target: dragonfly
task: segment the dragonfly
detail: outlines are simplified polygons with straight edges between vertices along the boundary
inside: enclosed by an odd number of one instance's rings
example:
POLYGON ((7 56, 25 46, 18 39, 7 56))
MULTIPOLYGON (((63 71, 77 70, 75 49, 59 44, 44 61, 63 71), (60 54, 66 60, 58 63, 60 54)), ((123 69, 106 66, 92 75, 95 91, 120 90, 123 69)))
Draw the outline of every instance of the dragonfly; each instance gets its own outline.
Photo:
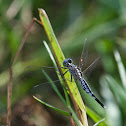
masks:
POLYGON ((91 90, 91 89, 86 81, 83 77, 83 71, 82 73, 81 68, 73 64, 73 62, 71 58, 68 58, 63 61, 63 66, 65 66, 61 68, 65 69, 69 69, 62 75, 64 75, 69 71, 71 74, 71 83, 72 81, 72 77, 73 77, 78 80, 80 84, 82 87, 86 92, 87 93, 91 96, 104 108, 106 108, 106 106, 101 103, 99 99, 98 101, 98 99, 93 93, 91 90))

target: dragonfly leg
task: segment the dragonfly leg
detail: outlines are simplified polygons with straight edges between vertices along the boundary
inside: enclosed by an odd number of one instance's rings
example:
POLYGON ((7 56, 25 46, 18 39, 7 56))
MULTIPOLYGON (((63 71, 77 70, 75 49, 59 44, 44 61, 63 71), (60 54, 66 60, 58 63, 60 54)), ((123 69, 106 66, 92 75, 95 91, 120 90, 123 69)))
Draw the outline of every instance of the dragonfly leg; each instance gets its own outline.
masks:
POLYGON ((71 83, 72 81, 72 74, 71 76, 71 83))
POLYGON ((67 69, 69 68, 63 67, 60 68, 67 69))
POLYGON ((60 73, 56 71, 57 74, 62 76, 62 77, 69 71, 68 69, 65 73, 61 74, 60 73))
POLYGON ((61 75, 64 76, 69 70, 66 71, 66 72, 61 75))

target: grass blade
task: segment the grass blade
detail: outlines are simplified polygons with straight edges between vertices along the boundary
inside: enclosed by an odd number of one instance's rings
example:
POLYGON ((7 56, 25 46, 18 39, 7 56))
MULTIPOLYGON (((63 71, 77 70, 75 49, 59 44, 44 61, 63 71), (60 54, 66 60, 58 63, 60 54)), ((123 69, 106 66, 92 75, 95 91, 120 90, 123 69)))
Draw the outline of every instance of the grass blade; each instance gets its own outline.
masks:
MULTIPOLYGON (((59 45, 54 33, 52 28, 50 22, 46 13, 43 9, 39 9, 39 14, 41 21, 46 33, 51 45, 53 52, 54 55, 58 66, 62 74, 66 71, 61 68, 62 64, 59 64, 65 60, 65 58, 59 45)), ((71 82, 67 80, 65 80, 67 86, 70 92, 70 95, 74 104, 76 111, 78 112, 79 118, 83 123, 83 125, 87 126, 88 124, 87 120, 86 111, 83 101, 76 85, 74 81, 72 82, 71 82)), ((66 75, 65 73, 65 78, 70 78, 70 74, 69 71, 66 75)))
MULTIPOLYGON (((41 100, 34 96, 32 97, 37 100, 39 102, 50 108, 53 108, 51 109, 55 110, 60 113, 67 116, 70 116, 70 113, 57 108, 51 105, 50 105, 47 103, 41 100)), ((72 114, 72 116, 78 126, 83 126, 81 122, 79 121, 75 113, 74 112, 71 107, 68 107, 72 114)))
MULTIPOLYGON (((78 126, 82 126, 82 124, 77 117, 75 113, 71 107, 70 102, 66 88, 66 86, 64 84, 63 80, 59 74, 57 74, 59 78, 61 84, 62 84, 64 91, 66 99, 66 103, 67 102, 66 104, 64 99, 55 85, 55 83, 53 83, 53 82, 49 76, 47 75, 45 71, 42 71, 44 75, 45 75, 47 79, 50 83, 57 94, 65 104, 71 113, 72 117, 78 126)), ((44 40, 43 42, 50 56, 50 58, 51 58, 56 70, 56 71, 60 72, 59 71, 54 58, 46 42, 44 40)))
POLYGON ((66 105, 66 101, 65 100, 57 88, 55 84, 47 74, 43 69, 42 72, 45 76, 51 85, 54 90, 60 98, 65 105, 66 105))
MULTIPOLYGON (((86 106, 87 113, 90 117, 95 123, 100 121, 98 120, 101 120, 101 117, 98 115, 96 113, 86 106)), ((103 126, 107 126, 108 125, 104 122, 103 122, 99 125, 103 126)))
POLYGON ((51 59, 56 70, 57 71, 57 75, 63 88, 66 99, 67 105, 70 105, 70 101, 67 93, 66 86, 64 83, 62 78, 61 75, 58 74, 59 73, 60 73, 54 58, 49 47, 46 42, 47 41, 43 41, 44 44, 48 52, 51 59))
MULTIPOLYGON (((103 119, 99 121, 95 124, 92 126, 97 126, 106 119, 104 117, 103 119)), ((102 124, 101 126, 103 126, 102 124)))
POLYGON ((123 63, 122 63, 120 55, 118 51, 116 50, 115 49, 114 54, 115 58, 118 66, 118 68, 120 75, 123 86, 126 88, 126 73, 123 63))
POLYGON ((32 97, 35 99, 39 102, 50 108, 53 108, 51 109, 55 110, 60 113, 67 116, 70 116, 70 113, 57 108, 41 100, 34 96, 32 97))

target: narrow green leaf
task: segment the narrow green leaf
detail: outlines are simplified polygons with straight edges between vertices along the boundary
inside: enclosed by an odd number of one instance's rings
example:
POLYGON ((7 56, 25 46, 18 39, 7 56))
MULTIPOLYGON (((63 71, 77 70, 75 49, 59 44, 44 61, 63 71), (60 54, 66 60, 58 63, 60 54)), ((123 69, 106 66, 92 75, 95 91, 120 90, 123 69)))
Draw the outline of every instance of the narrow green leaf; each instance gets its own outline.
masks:
POLYGON ((34 96, 32 97, 37 100, 39 102, 50 108, 51 108, 64 115, 69 116, 70 116, 70 113, 57 108, 51 105, 50 105, 47 103, 41 100, 34 96))
POLYGON ((107 82, 110 88, 113 93, 114 96, 116 100, 120 105, 120 106, 124 109, 122 110, 126 112, 125 105, 126 107, 126 99, 125 101, 126 97, 126 89, 121 86, 112 76, 108 75, 107 76, 106 74, 105 79, 107 82))
MULTIPOLYGON (((95 123, 99 121, 100 119, 101 121, 101 117, 89 108, 86 106, 87 113, 90 117, 95 123)), ((108 125, 104 122, 103 122, 99 125, 103 126, 107 126, 108 125)))
POLYGON ((49 47, 46 42, 47 41, 43 41, 44 44, 48 52, 51 59, 56 70, 56 71, 60 72, 59 71, 54 58, 49 47))
POLYGON ((101 118, 100 116, 96 114, 96 113, 86 106, 86 108, 87 112, 90 117, 94 122, 98 122, 101 118))
MULTIPOLYGON (((66 106, 66 101, 64 99, 55 85, 55 84, 43 69, 42 71, 44 75, 45 75, 47 79, 50 83, 52 87, 54 90, 64 103, 66 106)), ((74 120, 78 126, 83 126, 81 123, 73 110, 70 105, 67 104, 67 108, 69 109, 72 114, 72 116, 74 120)))
MULTIPOLYGON (((121 96, 119 99, 118 92, 118 90, 121 94, 123 90, 122 89, 120 90, 121 89, 117 86, 123 86, 117 83, 117 82, 113 80, 115 78, 113 78, 109 75, 103 75, 100 80, 101 86, 102 84, 102 90, 101 88, 102 94, 104 97, 107 108, 106 110, 106 114, 107 120, 106 119, 105 123, 106 121, 109 126, 111 124, 113 126, 118 125, 116 126, 121 126, 122 124, 121 116, 120 111, 120 107, 118 103, 117 105, 118 100, 120 101, 121 96)), ((126 105, 123 102, 124 107, 124 109, 126 105)), ((122 111, 126 111, 124 110, 126 109, 122 110, 122 111)))
MULTIPOLYGON (((103 119, 99 121, 95 124, 92 126, 97 126, 106 119, 104 117, 103 119)), ((101 126, 103 126, 102 124, 101 126)))
MULTIPOLYGON (((70 111, 72 115, 72 117, 78 126, 83 126, 81 122, 79 120, 75 113, 71 107, 69 97, 67 92, 66 87, 63 82, 63 80, 59 74, 57 74, 59 78, 61 84, 62 84, 64 91, 67 103, 67 105, 66 103, 67 107, 70 111)), ((60 93, 55 85, 54 83, 53 85, 53 82, 49 76, 48 76, 44 70, 42 71, 44 75, 45 75, 47 79, 50 83, 55 91, 61 99, 63 101, 62 95, 60 93)), ((49 47, 45 41, 43 41, 44 44, 47 50, 54 65, 57 72, 58 71, 59 73, 59 71, 54 58, 49 48, 49 47)))
POLYGON ((70 102, 69 97, 67 93, 67 91, 65 83, 64 83, 62 78, 61 75, 58 74, 59 73, 60 73, 54 58, 49 47, 46 42, 47 41, 43 41, 44 44, 48 52, 51 59, 56 70, 57 71, 57 75, 63 88, 66 100, 67 104, 67 106, 70 106, 70 102))
MULTIPOLYGON (((51 108, 64 115, 69 116, 70 116, 70 113, 57 108, 51 105, 50 105, 47 103, 41 100, 34 96, 32 97, 37 100, 39 102, 50 108, 51 108)), ((68 107, 72 114, 72 118, 73 117, 75 121, 78 126, 84 126, 82 124, 78 119, 76 115, 71 107, 68 107)))
MULTIPOLYGON (((39 14, 41 21, 42 24, 44 28, 50 43, 52 48, 53 52, 54 55, 58 66, 62 74, 67 70, 60 68, 63 67, 63 64, 61 64, 65 59, 65 58, 62 51, 56 38, 51 25, 47 15, 45 11, 43 9, 39 9, 39 14)), ((70 94, 71 97, 73 102, 76 107, 75 107, 79 115, 79 118, 82 119, 83 125, 88 125, 86 114, 86 112, 84 104, 80 94, 77 87, 75 82, 73 81, 71 82, 67 80, 65 80, 65 82, 69 90, 70 94), (82 114, 78 111, 81 110, 82 114)), ((71 76, 72 75, 68 72, 63 76, 66 78, 70 78, 71 76)))
POLYGON ((55 84, 47 74, 43 69, 42 72, 45 76, 51 85, 54 90, 63 102, 66 106, 66 101, 65 100, 57 88, 55 84))
POLYGON ((121 60, 121 58, 119 53, 116 49, 114 52, 114 55, 118 66, 118 68, 120 75, 123 86, 126 88, 126 71, 124 66, 121 60))

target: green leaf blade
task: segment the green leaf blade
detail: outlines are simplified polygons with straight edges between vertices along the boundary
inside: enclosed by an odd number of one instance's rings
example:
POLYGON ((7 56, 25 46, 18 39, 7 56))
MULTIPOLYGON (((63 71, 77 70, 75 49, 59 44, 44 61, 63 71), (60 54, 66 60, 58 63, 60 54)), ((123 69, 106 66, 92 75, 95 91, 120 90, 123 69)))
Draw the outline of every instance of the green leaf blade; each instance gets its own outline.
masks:
POLYGON ((69 116, 70 116, 70 113, 57 108, 41 100, 34 96, 32 97, 37 100, 39 102, 50 108, 51 108, 56 111, 64 115, 69 116))

